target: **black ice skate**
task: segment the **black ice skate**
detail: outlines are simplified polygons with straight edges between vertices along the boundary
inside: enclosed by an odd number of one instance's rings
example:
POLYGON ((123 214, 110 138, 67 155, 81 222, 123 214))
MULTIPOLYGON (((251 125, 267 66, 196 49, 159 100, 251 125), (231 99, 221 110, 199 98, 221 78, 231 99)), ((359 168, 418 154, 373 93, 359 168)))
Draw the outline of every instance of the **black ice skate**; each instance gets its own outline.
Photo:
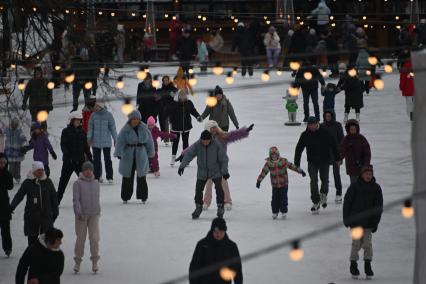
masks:
POLYGON ((202 212, 202 205, 196 205, 196 208, 192 214, 192 219, 198 219, 202 212))
POLYGON ((360 273, 357 266, 357 262, 355 261, 351 261, 350 268, 350 272, 352 276, 353 279, 358 279, 358 278, 360 274, 360 273))
POLYGON ((366 275, 366 279, 369 280, 373 278, 374 274, 374 272, 372 270, 371 265, 371 261, 369 260, 365 260, 364 266, 364 270, 366 275))
POLYGON ((320 203, 315 203, 311 208, 311 213, 314 215, 319 214, 320 203))
POLYGON ((224 205, 222 204, 218 204, 217 207, 217 217, 222 218, 223 218, 224 212, 224 205))

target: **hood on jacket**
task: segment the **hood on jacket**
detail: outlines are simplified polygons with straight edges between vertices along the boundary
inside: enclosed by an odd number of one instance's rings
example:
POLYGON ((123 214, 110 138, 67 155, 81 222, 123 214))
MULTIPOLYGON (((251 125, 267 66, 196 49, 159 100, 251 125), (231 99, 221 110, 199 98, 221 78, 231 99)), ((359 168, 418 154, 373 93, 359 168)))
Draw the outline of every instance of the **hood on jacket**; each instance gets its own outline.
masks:
POLYGON ((91 177, 85 177, 83 173, 81 172, 80 171, 79 178, 80 180, 87 181, 93 181, 95 178, 93 173, 91 177))
POLYGON ((53 251, 62 251, 59 249, 54 249, 48 248, 45 240, 45 234, 42 234, 38 236, 38 241, 42 247, 48 250, 53 251))
POLYGON ((323 119, 324 123, 329 123, 325 120, 325 116, 327 113, 331 114, 332 118, 330 122, 335 122, 336 120, 336 116, 334 110, 330 109, 326 109, 328 110, 324 110, 323 115, 323 119))
POLYGON ((275 146, 271 146, 273 147, 270 147, 269 151, 269 155, 268 159, 273 160, 272 157, 273 159, 273 155, 276 155, 278 160, 280 157, 280 153, 277 147, 275 146))
POLYGON ((324 1, 322 1, 318 4, 318 8, 324 8, 328 7, 324 1))
MULTIPOLYGON (((37 179, 34 175, 32 171, 33 170, 30 170, 27 175, 27 179, 33 180, 37 179)), ((46 180, 47 178, 46 173, 45 175, 45 171, 43 175, 39 180, 46 180)))
POLYGON ((361 133, 360 132, 360 129, 358 121, 354 119, 349 119, 351 120, 348 120, 345 126, 346 131, 349 135, 349 130, 352 125, 356 126, 357 134, 361 133))

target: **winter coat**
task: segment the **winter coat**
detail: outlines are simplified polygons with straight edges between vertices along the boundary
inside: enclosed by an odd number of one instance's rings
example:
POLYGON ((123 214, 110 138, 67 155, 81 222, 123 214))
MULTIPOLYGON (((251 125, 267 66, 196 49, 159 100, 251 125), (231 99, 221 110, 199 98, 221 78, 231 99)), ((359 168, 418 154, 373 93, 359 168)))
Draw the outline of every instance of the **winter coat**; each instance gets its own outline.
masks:
POLYGON ((172 126, 170 131, 177 132, 189 132, 192 128, 191 115, 198 119, 200 115, 195 108, 193 103, 189 100, 184 100, 186 101, 181 101, 177 102, 173 101, 165 110, 166 114, 170 117, 170 121, 172 126))
POLYGON ((232 52, 238 50, 241 56, 245 57, 254 55, 254 50, 255 44, 256 44, 254 35, 252 34, 250 30, 244 27, 237 27, 233 40, 232 48, 232 52))
MULTIPOLYGON (((192 273, 209 266, 226 260, 240 257, 237 244, 230 240, 226 233, 225 236, 220 242, 213 237, 213 233, 210 231, 207 236, 198 242, 195 249, 190 265, 189 272, 192 273)), ((188 280, 190 284, 220 284, 231 283, 231 281, 226 281, 221 278, 218 271, 193 279, 188 280)), ((232 270, 236 272, 236 275, 233 283, 238 284, 242 284, 243 282, 242 268, 241 261, 240 261, 228 267, 232 270)))
POLYGON ((89 64, 90 64, 88 60, 83 60, 80 56, 76 56, 72 58, 72 63, 71 67, 74 72, 75 78, 74 82, 83 84, 88 80, 92 80, 94 76, 93 72, 95 72, 89 66, 88 68, 89 64))
POLYGON ((380 221, 383 208, 383 201, 382 190, 379 184, 377 184, 374 177, 369 183, 365 182, 360 176, 358 180, 350 185, 344 197, 343 210, 343 221, 345 226, 353 228, 359 226, 366 228, 371 229, 375 232, 380 221), (379 210, 372 216, 360 218, 355 217, 357 215, 373 209, 379 210))
POLYGON ((5 153, 8 158, 9 163, 10 162, 20 162, 24 160, 24 153, 22 152, 22 148, 23 148, 27 141, 27 140, 21 128, 14 129, 10 128, 6 128, 5 133, 6 138, 5 145, 5 153))
POLYGON ((15 284, 27 284, 25 277, 28 270, 28 279, 38 279, 40 284, 60 284, 60 277, 63 272, 64 266, 64 253, 60 250, 52 250, 48 248, 44 240, 44 235, 41 235, 37 242, 28 247, 27 247, 19 261, 16 273, 15 284))
POLYGON ((216 35, 212 37, 210 41, 208 42, 208 46, 213 50, 216 52, 218 52, 223 48, 224 44, 224 42, 222 37, 218 32, 216 35))
POLYGON ((58 201, 55 188, 51 180, 45 175, 39 179, 34 176, 32 172, 29 172, 25 181, 21 185, 21 186, 11 202, 11 208, 13 212, 20 203, 26 196, 26 203, 24 217, 24 232, 25 236, 37 236, 41 233, 43 233, 49 228, 53 226, 53 224, 59 213, 58 208, 58 201))
POLYGON ((344 77, 339 80, 337 87, 345 91, 345 103, 344 105, 346 109, 346 107, 353 108, 361 108, 364 106, 363 103, 363 93, 365 88, 363 84, 358 78, 357 76, 353 77, 350 77, 347 73, 344 77))
POLYGON ((206 44, 203 42, 202 42, 198 45, 197 52, 197 56, 198 61, 203 62, 209 61, 208 60, 208 52, 206 44))
MULTIPOLYGON (((10 207, 8 191, 13 189, 13 177, 9 171, 7 170, 8 166, 7 162, 6 165, 4 169, 0 170, 0 224, 2 220, 3 221, 6 221, 11 219, 11 211, 10 207)), ((8 158, 2 153, 0 153, 0 158, 8 158)))
POLYGON ((359 79, 365 81, 369 81, 370 79, 370 75, 367 75, 367 71, 371 71, 372 67, 369 63, 368 60, 369 56, 368 52, 364 49, 360 49, 358 53, 358 56, 356 62, 356 67, 359 79))
POLYGON ((276 32, 275 31, 272 35, 270 32, 267 32, 264 37, 264 44, 267 49, 280 49, 281 47, 280 42, 280 38, 276 32))
POLYGON ((401 70, 400 68, 400 80, 399 87, 402 92, 402 96, 414 96, 414 79, 412 75, 409 74, 412 72, 412 64, 410 58, 403 63, 401 70))
POLYGON ((180 165, 180 168, 185 168, 197 155, 197 179, 201 180, 205 180, 219 178, 228 173, 228 157, 222 145, 213 138, 208 146, 204 146, 200 139, 195 143, 192 148, 188 150, 183 159, 180 165))
MULTIPOLYGON (((343 128, 340 122, 336 121, 334 111, 326 111, 328 110, 324 111, 324 118, 326 113, 331 113, 333 119, 329 122, 325 121, 325 117, 323 123, 321 123, 320 127, 321 127, 329 132, 329 134, 333 137, 336 142, 336 145, 340 145, 343 138, 344 137, 343 128)), ((330 164, 334 164, 335 160, 335 159, 332 152, 330 152, 330 164)))
POLYGON ((47 135, 43 132, 37 136, 33 138, 29 141, 29 145, 26 149, 34 149, 33 152, 33 160, 36 161, 42 161, 45 166, 49 164, 48 154, 48 150, 50 154, 54 153, 54 151, 52 146, 49 140, 47 135))
POLYGON ((81 217, 85 217, 96 216, 100 215, 101 210, 100 203, 100 187, 98 181, 94 177, 86 178, 81 172, 78 179, 73 183, 73 206, 75 215, 81 217))
POLYGON ((357 134, 353 135, 349 134, 345 136, 340 145, 340 155, 342 159, 345 159, 346 173, 351 176, 358 176, 362 167, 365 166, 370 165, 371 156, 371 152, 369 144, 367 140, 363 135, 359 133, 359 125, 352 120, 349 120, 345 128, 348 133, 351 125, 355 125, 357 128, 357 134))
POLYGON ((155 154, 153 140, 147 125, 141 122, 136 130, 128 123, 125 124, 118 135, 114 156, 120 158, 119 169, 120 174, 124 177, 129 178, 131 174, 133 163, 136 163, 136 167, 137 177, 141 177, 146 176, 148 170, 149 164, 148 158, 152 158, 155 154))
POLYGON ((325 82, 322 76, 317 67, 309 64, 304 64, 297 72, 295 78, 295 83, 296 87, 301 87, 303 92, 312 92, 316 90, 318 90, 318 81, 323 87, 325 84, 325 82), (304 73, 309 71, 312 75, 312 79, 308 80, 307 81, 304 77, 304 73))
POLYGON ((324 1, 321 1, 318 5, 318 7, 311 12, 311 16, 312 15, 316 16, 317 21, 317 25, 321 26, 323 25, 327 25, 329 22, 329 17, 331 13, 331 11, 324 1))
POLYGON ((291 38, 290 48, 289 50, 290 58, 292 58, 296 60, 300 59, 302 56, 302 54, 306 52, 307 43, 306 36, 306 32, 303 30, 298 29, 300 30, 295 31, 292 37, 291 38))
POLYGON ((175 139, 176 137, 176 135, 172 133, 164 132, 160 131, 156 125, 150 132, 153 140, 155 152, 157 153, 158 151, 158 138, 167 139, 175 139))
POLYGON ((44 78, 33 78, 28 81, 24 93, 23 101, 23 105, 26 105, 29 98, 29 106, 30 110, 49 110, 49 111, 53 109, 52 100, 53 102, 52 95, 52 91, 47 88, 48 81, 44 78))
POLYGON ((89 125, 89 121, 91 116, 93 112, 92 110, 86 107, 85 106, 82 110, 82 126, 83 130, 86 134, 87 136, 89 125))
POLYGON ((159 112, 159 101, 158 103, 159 98, 156 94, 156 89, 152 85, 146 86, 145 82, 138 83, 137 95, 137 99, 138 109, 142 117, 142 121, 146 123, 148 118, 152 116, 157 119, 159 112))
POLYGON ((307 129, 301 134, 298 142, 296 148, 295 153, 294 164, 299 168, 302 152, 306 146, 307 152, 307 161, 311 163, 319 164, 324 163, 328 163, 330 160, 330 153, 334 153, 333 154, 337 161, 340 160, 340 156, 338 150, 337 144, 333 137, 323 128, 319 127, 316 131, 311 131, 307 129))
POLYGON ((323 104, 323 110, 334 110, 335 104, 335 95, 339 93, 340 91, 335 84, 329 83, 328 83, 325 88, 323 92, 321 93, 324 97, 323 104))
POLYGON ((163 83, 162 87, 158 90, 159 97, 160 95, 160 100, 158 101, 159 107, 159 115, 165 115, 166 108, 173 103, 173 98, 178 89, 174 86, 172 82, 171 81, 168 85, 164 85, 163 83))
POLYGON ((92 147, 97 148, 111 148, 112 145, 111 140, 111 136, 115 144, 116 143, 117 135, 115 122, 114 118, 110 112, 105 109, 93 113, 90 118, 89 122, 89 126, 87 136, 87 140, 92 142, 92 147))
POLYGON ((229 128, 229 119, 230 117, 234 125, 238 130, 239 124, 237 119, 232 105, 228 98, 224 94, 223 97, 220 101, 218 100, 216 105, 212 107, 207 106, 201 116, 204 120, 208 115, 210 120, 213 120, 217 122, 220 128, 229 128))
POLYGON ((89 147, 87 141, 87 137, 81 126, 76 128, 70 124, 62 130, 61 139, 60 143, 63 156, 62 161, 75 165, 79 165, 88 160, 92 160, 92 155, 89 147))
POLYGON ((197 45, 194 39, 190 36, 186 38, 182 36, 178 39, 177 44, 177 54, 179 58, 180 61, 184 61, 189 63, 197 53, 197 45))
POLYGON ((279 151, 276 147, 271 147, 269 151, 269 157, 265 159, 266 161, 260 174, 256 180, 260 183, 265 178, 268 173, 270 173, 271 184, 273 188, 280 188, 288 186, 288 177, 287 168, 299 173, 302 170, 291 163, 285 158, 281 157, 279 151), (275 154, 279 158, 275 161, 272 157, 275 154))

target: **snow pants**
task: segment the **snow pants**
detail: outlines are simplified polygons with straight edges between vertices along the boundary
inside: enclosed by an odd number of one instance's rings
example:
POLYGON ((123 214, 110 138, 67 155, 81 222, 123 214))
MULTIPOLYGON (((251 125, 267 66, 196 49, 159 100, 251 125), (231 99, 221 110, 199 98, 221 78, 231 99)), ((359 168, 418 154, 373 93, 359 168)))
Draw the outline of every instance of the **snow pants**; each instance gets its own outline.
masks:
POLYGON ((316 164, 317 163, 308 162, 308 171, 310 178, 311 201, 315 204, 319 203, 320 201, 320 196, 318 188, 318 172, 320 177, 321 183, 321 187, 320 192, 327 195, 328 194, 329 172, 329 164, 328 162, 316 164))
MULTIPOLYGON (((205 188, 204 197, 203 203, 207 205, 208 206, 210 206, 212 199, 212 193, 213 181, 210 179, 209 179, 206 184, 205 188)), ((228 181, 222 178, 222 186, 224 194, 224 203, 227 203, 232 204, 232 201, 229 189, 228 181)))
POLYGON ((272 213, 274 214, 278 214, 279 212, 283 213, 287 213, 288 211, 288 185, 284 187, 276 188, 272 188, 272 198, 271 203, 272 213))
MULTIPOLYGON (((197 179, 194 199, 196 204, 202 206, 203 202, 203 194, 204 188, 207 182, 207 180, 203 180, 197 179)), ((224 203, 224 194, 222 186, 222 177, 218 178, 213 179, 213 183, 215 184, 216 194, 216 201, 218 205, 224 203)))
POLYGON ((21 162, 9 162, 8 164, 9 168, 8 169, 9 171, 12 175, 15 180, 17 180, 21 178, 21 162))
POLYGON ((0 226, 2 242, 2 247, 4 252, 10 252, 12 249, 12 240, 10 230, 10 220, 0 220, 0 226))
MULTIPOLYGON (((133 187, 136 168, 136 162, 134 159, 131 172, 131 176, 129 178, 123 177, 122 180, 121 193, 121 197, 123 201, 127 201, 130 200, 133 194, 133 187)), ((146 176, 142 176, 144 177, 137 177, 136 198, 145 201, 148 199, 148 186, 146 180, 146 176)))
POLYGON ((153 173, 154 171, 154 173, 159 171, 159 164, 158 155, 158 151, 155 151, 154 157, 153 158, 149 158, 150 168, 153 173))
POLYGON ((92 216, 84 217, 80 220, 76 215, 75 222, 75 226, 76 240, 74 252, 76 258, 80 259, 84 256, 85 240, 86 242, 87 232, 89 235, 89 240, 91 256, 91 260, 99 260, 99 242, 100 238, 99 227, 99 215, 97 216, 92 216))
POLYGON ((352 244, 350 258, 351 261, 358 261, 359 257, 358 253, 362 247, 364 250, 364 260, 369 260, 371 261, 373 256, 372 241, 372 230, 367 228, 364 228, 364 232, 363 237, 359 240, 352 240, 352 244))

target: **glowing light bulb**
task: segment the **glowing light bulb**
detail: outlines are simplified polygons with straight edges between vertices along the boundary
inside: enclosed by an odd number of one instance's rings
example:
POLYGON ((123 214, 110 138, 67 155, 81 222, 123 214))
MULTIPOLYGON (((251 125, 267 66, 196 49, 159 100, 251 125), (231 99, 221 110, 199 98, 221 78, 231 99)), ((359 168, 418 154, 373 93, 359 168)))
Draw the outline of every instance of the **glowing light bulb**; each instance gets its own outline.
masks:
POLYGON ((411 200, 407 200, 404 202, 404 206, 401 211, 402 216, 407 219, 412 218, 414 214, 414 207, 413 209, 411 200))
POLYGON ((142 81, 143 80, 146 78, 147 74, 148 73, 143 70, 141 70, 137 72, 137 78, 142 81))
POLYGON ((170 16, 167 14, 165 14, 164 17, 167 18, 170 16))
POLYGON ((101 11, 99 11, 98 14, 101 15, 104 13, 101 11))
POLYGON ((305 72, 304 74, 304 78, 307 80, 311 80, 313 76, 311 72, 305 72))
POLYGON ((210 107, 214 107, 217 103, 217 98, 214 96, 208 96, 206 99, 206 105, 210 107))
POLYGON ((24 90, 26 86, 23 79, 20 79, 18 83, 18 88, 21 92, 22 91, 24 90))
POLYGON ((393 68, 390 64, 386 64, 384 67, 384 71, 387 73, 392 73, 393 72, 393 68))
POLYGON ((87 90, 88 90, 92 89, 93 85, 92 82, 87 82, 84 84, 84 88, 87 90))
POLYGON ((324 78, 328 78, 328 74, 327 71, 320 71, 321 74, 324 78))
POLYGON ((104 73, 105 72, 105 68, 104 67, 100 67, 100 73, 104 73))
POLYGON ((236 18, 234 20, 235 23, 238 23, 239 20, 236 18))
POLYGON ((215 65, 217 66, 213 67, 212 72, 216 75, 221 75, 224 71, 223 67, 219 66, 221 65, 215 65))
POLYGON ((135 17, 137 15, 135 14, 137 13, 133 12, 132 11, 131 16, 135 17))
POLYGON ((370 56, 369 58, 368 56, 368 60, 369 64, 374 66, 375 65, 379 62, 378 61, 377 57, 373 56, 370 56))
POLYGON ((227 267, 222 267, 219 272, 220 275, 223 280, 230 282, 235 278, 236 274, 237 273, 233 270, 227 267))
POLYGON ((204 15, 202 18, 202 21, 206 21, 207 19, 204 15))
POLYGON ((357 75, 357 71, 353 68, 349 70, 348 71, 348 75, 351 77, 355 77, 357 75))
POLYGON ((43 122, 47 120, 48 119, 48 115, 47 111, 43 110, 37 113, 37 117, 36 117, 38 122, 43 122))
POLYGON ((236 67, 234 67, 232 73, 233 76, 237 75, 238 71, 237 72, 238 68, 236 67))
POLYGON ((16 68, 16 64, 11 64, 10 67, 11 69, 15 69, 16 68))
POLYGON ((72 83, 75 79, 75 75, 74 74, 70 74, 65 77, 65 81, 68 83, 72 83))
POLYGON ((116 88, 121 89, 123 89, 124 88, 124 84, 123 79, 122 77, 119 77, 117 82, 116 83, 116 88))
POLYGON ((269 73, 266 71, 264 72, 263 72, 261 76, 261 80, 265 82, 269 81, 270 77, 269 73))
POLYGON ((283 73, 282 70, 278 69, 276 72, 276 73, 278 76, 282 76, 283 73))
POLYGON ((197 84, 197 79, 194 77, 193 77, 189 79, 188 82, 190 85, 191 86, 193 87, 194 86, 197 84))
POLYGON ((122 112, 126 115, 130 114, 133 110, 134 108, 132 104, 131 104, 129 99, 126 99, 124 103, 121 107, 122 112))
POLYGON ((193 74, 194 72, 193 68, 191 66, 188 70, 189 75, 190 74, 193 74))
POLYGON ((378 90, 382 90, 384 87, 384 81, 381 79, 379 78, 374 80, 374 84, 373 84, 376 89, 378 90))
POLYGON ((55 65, 54 69, 57 71, 61 70, 61 66, 59 65, 55 65))
POLYGON ((296 61, 291 61, 289 65, 290 67, 293 71, 297 71, 300 67, 300 63, 296 61))
POLYGON ((299 94, 299 89, 295 87, 291 86, 288 88, 288 91, 291 97, 292 96, 298 96, 299 94))
POLYGON ((351 229, 351 236, 353 240, 359 240, 363 237, 364 233, 364 229, 363 228, 358 226, 359 227, 355 227, 351 229))
POLYGON ((228 85, 230 85, 234 83, 233 72, 229 72, 225 80, 228 85))
POLYGON ((289 253, 289 258, 293 261, 297 262, 303 259, 304 255, 304 251, 300 248, 298 242, 294 242, 292 250, 289 253))
POLYGON ((51 90, 54 89, 55 85, 55 83, 51 81, 49 81, 47 85, 47 88, 51 90))
POLYGON ((115 16, 115 12, 111 12, 110 14, 113 18, 115 16))
POLYGON ((371 75, 371 71, 370 70, 366 70, 365 72, 367 76, 370 76, 371 75))

